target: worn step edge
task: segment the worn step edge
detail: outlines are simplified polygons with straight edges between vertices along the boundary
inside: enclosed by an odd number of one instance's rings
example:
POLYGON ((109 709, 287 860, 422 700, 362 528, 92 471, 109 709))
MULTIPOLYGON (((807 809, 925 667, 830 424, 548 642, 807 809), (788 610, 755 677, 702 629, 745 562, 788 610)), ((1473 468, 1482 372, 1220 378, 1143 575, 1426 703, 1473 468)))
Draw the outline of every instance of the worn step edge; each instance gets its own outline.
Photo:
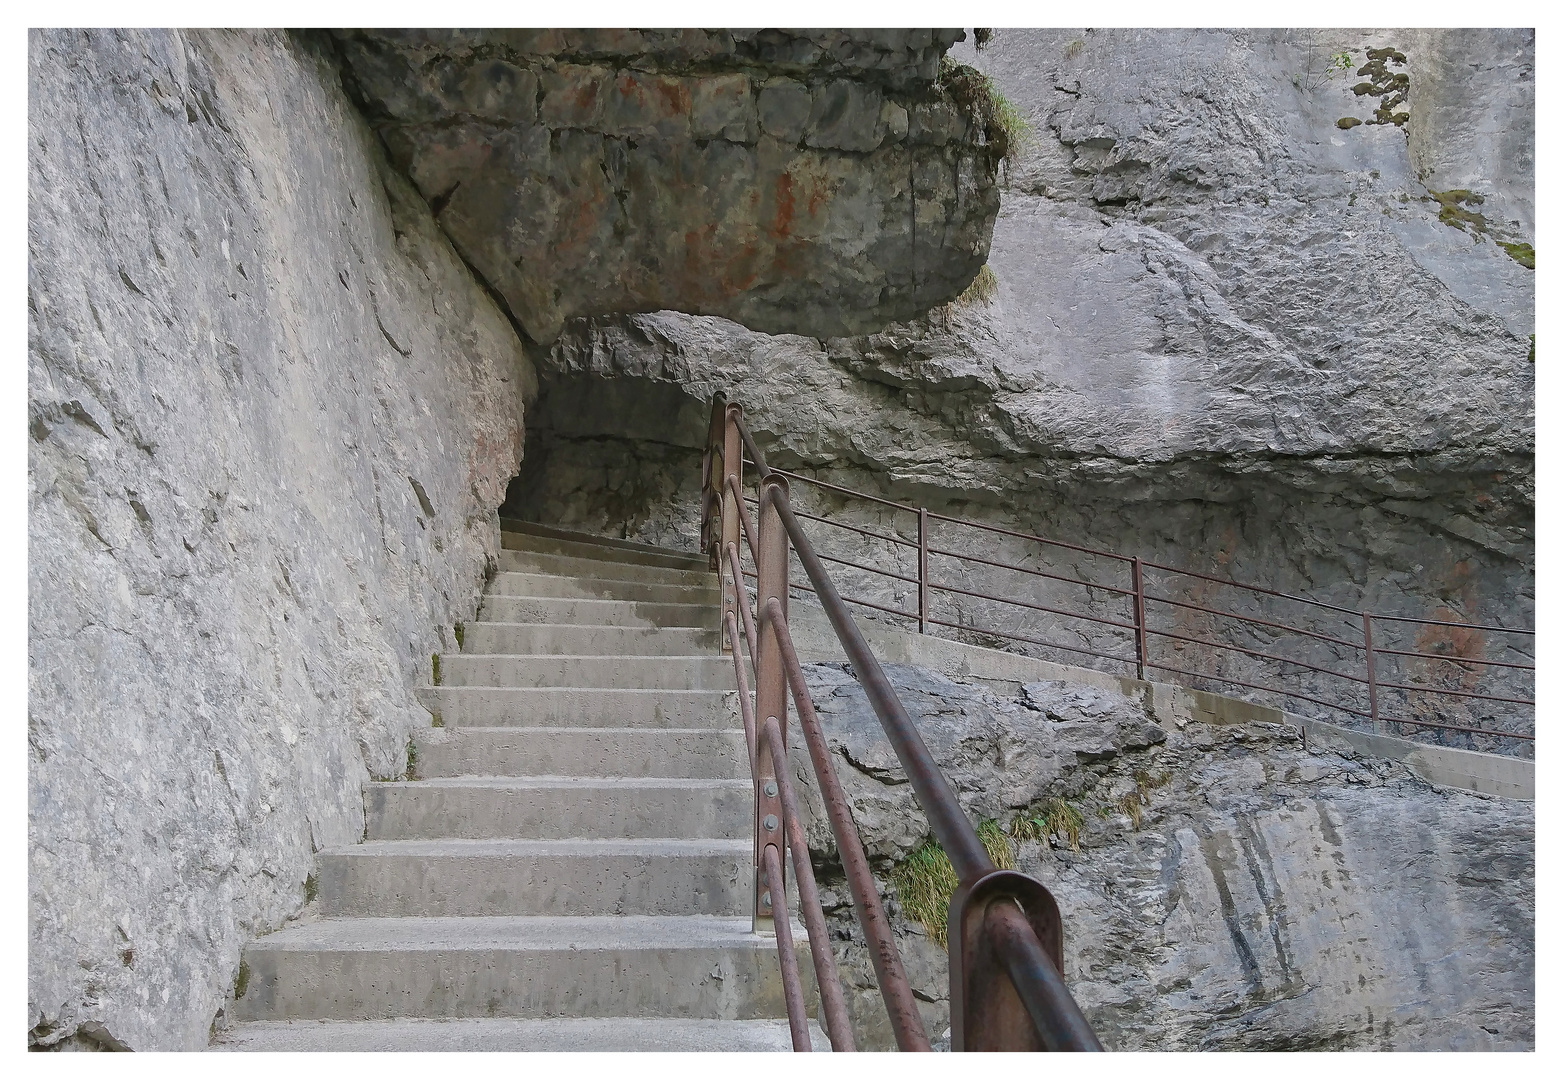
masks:
MULTIPOLYGON (((716 1020, 649 1017, 586 1017, 543 1019, 497 1018, 413 1018, 366 1021, 303 1020, 291 1021, 255 1021, 231 1025, 208 1048, 214 1051, 373 1052, 377 1051, 602 1052, 790 1052, 793 1048, 786 1019, 716 1020)), ((830 1052, 830 1043, 818 1020, 809 1020, 811 1046, 817 1052, 830 1052)))

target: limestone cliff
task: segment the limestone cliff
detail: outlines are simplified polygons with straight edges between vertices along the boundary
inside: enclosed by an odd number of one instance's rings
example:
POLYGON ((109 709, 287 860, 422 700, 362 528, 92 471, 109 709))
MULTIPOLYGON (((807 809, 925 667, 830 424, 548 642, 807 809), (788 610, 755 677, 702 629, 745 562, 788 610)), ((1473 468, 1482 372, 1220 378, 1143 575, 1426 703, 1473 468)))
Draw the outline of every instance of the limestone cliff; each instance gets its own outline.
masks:
MULTIPOLYGON (((1534 553, 1533 242, 1534 38, 1528 31, 996 31, 983 49, 961 44, 953 53, 985 69, 1034 129, 1010 154, 985 291, 867 338, 769 337, 720 320, 665 314, 576 323, 542 363, 544 414, 514 493, 516 511, 606 532, 693 545, 701 414, 663 406, 628 425, 611 403, 684 390, 692 403, 721 388, 745 404, 775 463, 930 508, 1309 595, 1341 605, 1423 617, 1534 625, 1534 553), (1409 83, 1402 122, 1364 123, 1386 99, 1358 69, 1382 48, 1404 56, 1385 70, 1409 83)), ((1037 618, 963 597, 941 597, 948 620, 1037 635, 1037 618)), ((1297 621, 1307 612, 1172 578, 1157 586, 1237 611, 1297 621)), ((906 552, 827 532, 842 557, 910 572, 906 552)), ((1035 546, 966 533, 957 539, 974 554, 1046 567, 1035 546)), ((948 581, 977 591, 1006 591, 1016 580, 982 568, 943 565, 948 581)), ((905 587, 843 573, 853 592, 883 604, 905 603, 905 587)), ((1529 725, 1528 717, 1456 707, 1453 722, 1529 725)), ((816 510, 867 515, 909 536, 915 521, 824 501, 816 510)), ((1081 647, 1123 651, 1110 634, 1069 629, 1062 640, 1081 647)), ((1190 615, 1180 631, 1195 637, 1226 631, 1190 615)), ((1529 645, 1519 640, 1489 655, 1528 663, 1529 645)), ((1079 607, 1080 597, 1043 590, 1033 599, 1079 607)), ((1052 567, 1079 575, 1092 567, 1077 559, 1052 567)), ((1337 659, 1324 650, 1298 657, 1320 664, 1337 659)), ((1225 671, 1243 680, 1251 669, 1236 660, 1225 671)), ((1480 748, 1527 752, 1507 739, 1480 748)), ((1494 675, 1489 689, 1526 691, 1494 675)))
POLYGON ((411 695, 456 619, 468 618, 499 540, 494 511, 522 450, 522 405, 536 381, 514 329, 460 259, 344 96, 328 53, 280 33, 59 32, 31 34, 29 114, 29 1043, 164 1049, 200 1048, 238 977, 241 945, 296 914, 309 892, 313 851, 361 837, 363 780, 401 772, 410 729, 430 721, 411 695))
MULTIPOLYGON (((1268 724, 1215 727, 1150 715, 1139 701, 1074 683, 1026 684, 1018 696, 958 683, 926 669, 890 664, 886 670, 971 820, 990 822, 987 842, 1052 889, 1065 921, 1065 977, 1105 1045, 1114 1050, 1525 1050, 1535 1046, 1534 815, 1532 804, 1431 787, 1397 764, 1303 744, 1298 729, 1268 724)), ((887 890, 900 949, 932 1038, 948 1028, 948 959, 910 907, 906 857, 927 837, 927 824, 859 684, 837 665, 809 667, 809 686, 863 839, 887 890)), ((824 856, 826 893, 856 1031, 871 1045, 893 1046, 864 941, 840 875, 806 752, 794 733, 793 769, 812 809, 811 845, 824 856)))

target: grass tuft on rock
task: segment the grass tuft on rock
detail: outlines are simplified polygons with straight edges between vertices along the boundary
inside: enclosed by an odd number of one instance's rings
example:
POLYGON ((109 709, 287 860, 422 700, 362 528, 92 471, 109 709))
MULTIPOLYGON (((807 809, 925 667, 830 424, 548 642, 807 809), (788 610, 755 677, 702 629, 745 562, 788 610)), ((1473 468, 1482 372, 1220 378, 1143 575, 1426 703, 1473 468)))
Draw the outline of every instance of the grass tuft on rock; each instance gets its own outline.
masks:
POLYGON ((955 302, 958 305, 966 306, 980 303, 985 304, 989 302, 997 291, 998 279, 989 266, 984 264, 971 283, 960 295, 955 302))
MULTIPOLYGON (((929 838, 892 869, 890 879, 895 886, 904 913, 924 926, 930 936, 943 947, 947 947, 947 925, 950 900, 959 883, 951 862, 937 840, 929 838)), ((998 869, 1014 869, 1014 850, 1009 838, 996 820, 986 819, 978 825, 977 834, 989 856, 998 869)))
POLYGON ((978 70, 945 56, 941 62, 939 82, 959 104, 965 107, 983 129, 990 145, 1006 160, 1025 148, 1035 138, 1035 129, 1029 119, 998 88, 991 78, 978 70))
POLYGON ((1049 798, 1041 803, 1033 814, 1018 816, 1011 821, 1010 835, 1019 840, 1047 841, 1056 835, 1075 852, 1080 851, 1080 837, 1085 824, 1085 817, 1078 808, 1062 798, 1049 798))

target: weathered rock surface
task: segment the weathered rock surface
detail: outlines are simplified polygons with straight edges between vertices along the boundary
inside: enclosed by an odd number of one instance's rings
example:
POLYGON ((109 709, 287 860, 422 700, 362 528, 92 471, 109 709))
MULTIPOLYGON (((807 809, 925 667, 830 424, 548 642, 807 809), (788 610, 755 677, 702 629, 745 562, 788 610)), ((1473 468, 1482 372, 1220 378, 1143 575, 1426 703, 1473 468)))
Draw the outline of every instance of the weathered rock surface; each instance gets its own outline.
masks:
MULTIPOLYGON (((1528 1049, 1534 1045, 1534 815, 1532 805, 1429 787, 1395 764, 1307 750, 1297 730, 1269 725, 1160 727, 1137 700, 1064 683, 1035 683, 1011 700, 921 669, 890 664, 886 671, 970 817, 1008 823, 1045 799, 1066 799, 1084 818, 1077 852, 1062 834, 1014 844, 1017 866, 1051 888, 1065 916, 1065 977, 1109 1049, 1528 1049)), ((927 827, 861 689, 836 665, 809 665, 808 682, 865 845, 888 886, 891 864, 927 837, 927 827)), ((810 843, 820 867, 856 1028, 869 1043, 892 1045, 872 969, 833 855, 807 758, 794 734, 793 768, 814 815, 810 843)), ((948 968, 943 950, 891 900, 890 909, 905 964, 934 1039, 948 1027, 948 968)))
POLYGON ((468 618, 499 540, 493 511, 522 451, 522 407, 536 380, 512 326, 459 258, 343 94, 330 51, 280 33, 45 32, 29 36, 29 1044, 167 1049, 202 1048, 237 979, 241 946, 300 910, 316 848, 357 841, 364 827, 361 782, 401 771, 410 729, 430 722, 411 694, 455 620, 468 618))
POLYGON ((996 173, 1000 151, 971 104, 938 83, 939 61, 961 30, 496 30, 492 31, 352 31, 337 35, 357 92, 399 166, 405 168, 464 257, 500 296, 534 341, 550 344, 570 317, 667 309, 729 317, 761 331, 840 335, 875 331, 951 299, 969 284, 985 260, 998 199, 996 173))
MULTIPOLYGON (((995 292, 866 338, 765 337, 721 320, 664 313, 582 323, 569 329, 542 366, 544 390, 586 399, 616 379, 642 389, 670 383, 697 400, 723 389, 743 403, 774 464, 940 511, 1387 613, 1530 627, 1534 618, 1533 273, 1499 244, 1531 241, 1534 37, 1527 31, 997 31, 983 51, 954 50, 988 71, 1037 131, 1011 161, 989 261, 995 292), (1393 45, 1407 56, 1410 122, 1340 129, 1335 121, 1370 100, 1353 94, 1354 73, 1326 71, 1330 53, 1393 45), (1443 185, 1469 184, 1487 203, 1452 203, 1443 185)), ((540 449, 520 481, 537 507, 564 508, 581 527, 694 546, 700 425, 631 431, 607 408, 592 426, 535 432, 540 449), (581 499, 599 461, 637 460, 610 501, 581 499)), ((1119 656, 1133 655, 1125 631, 1051 621, 972 598, 935 594, 945 618, 1119 656)), ((937 557, 933 569, 952 585, 1124 619, 1122 601, 937 557)), ((1185 610, 1151 608, 1162 629, 1198 639, 1214 637, 1363 675, 1361 653, 1281 639, 1185 610)), ((1125 567, 979 533, 936 536, 977 554, 1125 587, 1125 567)), ((1162 594, 1339 634, 1361 632, 1329 615, 1172 576, 1154 576, 1162 594)), ((1523 663, 1534 655, 1528 638, 1437 631, 1425 642, 1412 630, 1380 645, 1523 663)), ((1529 697, 1527 680, 1416 662, 1383 678, 1529 697)), ((1452 705, 1392 700, 1399 714, 1530 731, 1532 721, 1499 705, 1452 705)), ((909 551, 825 531, 816 541, 850 560, 911 570, 909 551)), ((816 498, 811 508, 914 537, 915 518, 816 498)), ((1362 688, 1295 671, 1297 690, 1366 709, 1362 688)), ((905 585, 842 573, 848 592, 882 603, 908 605, 905 585)), ((1160 660, 1181 668, 1217 663, 1200 645, 1154 641, 1160 660)), ((1126 671, 1124 664, 1009 642, 1051 658, 1126 671)), ((1261 662, 1227 653, 1220 671, 1251 682, 1261 662)), ((1526 752, 1515 740, 1497 739, 1478 748, 1526 752)))

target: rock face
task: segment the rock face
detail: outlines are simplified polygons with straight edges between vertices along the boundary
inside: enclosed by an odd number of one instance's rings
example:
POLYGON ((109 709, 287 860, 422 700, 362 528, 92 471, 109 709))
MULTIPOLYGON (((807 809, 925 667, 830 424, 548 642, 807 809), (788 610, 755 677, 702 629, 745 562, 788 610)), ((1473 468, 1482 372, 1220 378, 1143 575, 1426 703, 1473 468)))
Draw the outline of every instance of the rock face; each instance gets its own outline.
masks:
POLYGON ((456 620, 468 618, 499 540, 493 511, 523 448, 522 407, 536 380, 512 326, 451 248, 415 191, 394 171, 342 92, 330 48, 280 34, 58 31, 29 36, 29 1045, 201 1048, 238 975, 240 946, 303 907, 314 849, 358 840, 364 827, 361 782, 401 772, 410 729, 430 723, 412 695, 456 620))
MULTIPOLYGON (((1532 242, 1533 35, 1528 32, 998 31, 983 50, 954 50, 987 71, 1036 132, 1011 158, 989 260, 993 292, 865 338, 768 337, 720 320, 662 313, 573 325, 542 364, 543 392, 587 399, 617 380, 647 399, 668 383, 698 400, 722 389, 744 404, 773 464, 939 511, 1390 614, 1530 627, 1534 617, 1534 288, 1522 245, 1532 242), (1408 122, 1337 127, 1383 99, 1354 93, 1355 69, 1329 68, 1331 55, 1384 47, 1406 56, 1408 122)), ((607 408, 589 425, 536 430, 537 454, 519 486, 577 522, 604 532, 694 544, 700 426, 629 429, 607 408), (583 499, 601 462, 637 460, 609 499, 583 499)), ((1117 656, 1133 655, 1125 631, 1056 621, 967 597, 935 594, 943 618, 1117 656)), ((1361 652, 1287 640, 1165 605, 1150 612, 1165 632, 1226 641, 1363 676, 1361 652)), ((1123 620, 1123 602, 936 556, 933 568, 948 584, 1123 620)), ((1163 595, 1340 635, 1361 631, 1340 617, 1158 571, 1151 586, 1163 595)), ((1125 587, 1127 568, 1006 538, 953 530, 935 538, 978 555, 1125 587)), ((1534 654, 1529 637, 1401 629, 1385 645, 1526 664, 1534 654)), ((1410 662, 1382 679, 1530 697, 1529 680, 1410 662)), ((1532 731, 1528 710, 1392 700, 1394 714, 1532 731)), ((1261 661, 1156 638, 1159 661, 1253 682, 1261 661)), ((911 571, 907 550, 825 530, 815 542, 846 559, 911 571)), ((914 537, 915 517, 818 497, 797 486, 813 510, 914 537)), ((1293 669, 1297 691, 1366 710, 1362 686, 1293 669)), ((907 605, 906 585, 842 573, 845 591, 879 603, 907 605)), ((1009 642, 1043 657, 1126 672, 1124 663, 1009 642)), ((1514 739, 1465 743, 1503 752, 1529 752, 1514 739)), ((1320 708, 1296 698, 1266 702, 1309 713, 1320 708)))
MULTIPOLYGON (((1529 1049, 1534 1045, 1534 817, 1532 805, 1428 787, 1397 765, 1307 750, 1295 729, 1259 724, 1218 728, 1151 717, 1139 702, 1104 691, 1059 683, 1035 683, 1011 699, 913 667, 887 665, 887 673, 972 820, 996 819, 1002 827, 1063 799, 1081 815, 1077 851, 1063 832, 1011 844, 1016 865, 1051 888, 1065 917, 1065 978, 1107 1047, 1114 1050, 1529 1049)), ((860 687, 838 665, 809 665, 808 682, 866 848, 889 886, 892 864, 925 838, 928 828, 860 687)), ((861 933, 857 929, 801 741, 792 732, 794 773, 810 804, 811 836, 858 1032, 871 1044, 893 1046, 861 933)), ((948 968, 943 950, 892 901, 888 910, 931 1038, 948 1027, 948 968)))
POLYGON ((998 198, 995 173, 1001 149, 982 105, 939 82, 939 61, 961 30, 677 31, 344 31, 339 42, 368 115, 464 257, 500 296, 534 341, 550 344, 571 316, 670 309, 729 317, 760 331, 839 335, 874 331, 951 299, 969 284, 985 260, 998 198))

